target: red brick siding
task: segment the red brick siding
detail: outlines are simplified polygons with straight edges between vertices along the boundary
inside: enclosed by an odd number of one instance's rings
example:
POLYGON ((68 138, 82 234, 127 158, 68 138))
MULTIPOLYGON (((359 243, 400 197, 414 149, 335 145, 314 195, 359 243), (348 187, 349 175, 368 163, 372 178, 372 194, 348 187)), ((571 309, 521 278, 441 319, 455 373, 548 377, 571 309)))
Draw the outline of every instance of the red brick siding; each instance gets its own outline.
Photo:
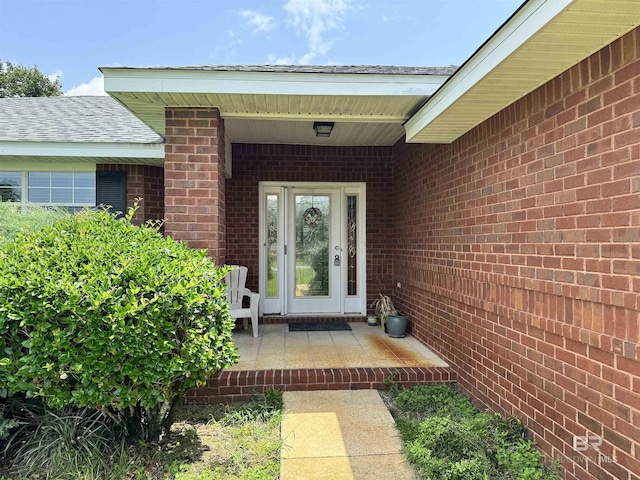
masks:
POLYGON ((259 181, 306 182, 366 182, 367 216, 367 277, 368 297, 371 301, 380 292, 388 292, 391 287, 393 232, 391 226, 393 215, 391 208, 392 188, 392 147, 332 147, 314 146, 233 144, 233 177, 227 181, 228 249, 228 264, 241 264, 249 267, 248 286, 257 291, 259 263, 258 236, 259 232, 258 185, 259 181))
POLYGON ((142 165, 116 164, 100 164, 96 166, 98 171, 125 171, 127 184, 126 187, 126 199, 128 207, 133 206, 137 198, 141 198, 140 207, 133 218, 133 222, 139 224, 149 220, 158 220, 164 218, 164 175, 162 167, 158 167, 142 165))
POLYGON ((394 280, 403 284, 394 294, 400 308, 410 314, 412 332, 456 367, 460 386, 480 403, 499 411, 521 416, 546 455, 562 458, 598 455, 592 450, 583 454, 573 450, 573 435, 603 435, 602 453, 617 459, 616 463, 563 461, 566 478, 640 479, 640 53, 640 33, 637 29, 502 111, 450 145, 398 145, 394 169, 395 235, 394 280))
POLYGON ((455 382, 456 374, 452 369, 444 367, 400 367, 398 368, 366 368, 286 369, 232 371, 228 370, 208 380, 206 386, 196 388, 187 392, 185 402, 189 404, 210 404, 218 402, 243 401, 250 400, 254 393, 262 393, 272 388, 284 391, 291 391, 385 389, 385 380, 392 379, 401 386, 409 387, 419 384, 435 382, 455 382))
POLYGON ((145 182, 144 195, 145 220, 155 220, 164 219, 165 210, 164 195, 164 167, 144 166, 144 173, 145 182))
POLYGON ((165 183, 165 233, 179 240, 184 240, 190 248, 207 249, 209 255, 219 264, 224 263, 226 255, 225 224, 224 140, 224 125, 217 108, 166 108, 165 183))

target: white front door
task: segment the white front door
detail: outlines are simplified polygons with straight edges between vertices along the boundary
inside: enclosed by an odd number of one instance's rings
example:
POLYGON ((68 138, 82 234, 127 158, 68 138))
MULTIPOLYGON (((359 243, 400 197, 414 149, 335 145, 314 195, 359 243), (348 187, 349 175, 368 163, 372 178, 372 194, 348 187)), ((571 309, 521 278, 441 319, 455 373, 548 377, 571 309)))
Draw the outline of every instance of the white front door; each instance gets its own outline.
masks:
POLYGON ((294 183, 281 185, 264 182, 260 185, 260 273, 261 314, 366 314, 365 235, 364 184, 322 184, 294 183))
POLYGON ((331 189, 294 188, 289 190, 288 203, 286 267, 287 271, 287 313, 341 313, 340 294, 342 289, 341 266, 340 191, 331 189))

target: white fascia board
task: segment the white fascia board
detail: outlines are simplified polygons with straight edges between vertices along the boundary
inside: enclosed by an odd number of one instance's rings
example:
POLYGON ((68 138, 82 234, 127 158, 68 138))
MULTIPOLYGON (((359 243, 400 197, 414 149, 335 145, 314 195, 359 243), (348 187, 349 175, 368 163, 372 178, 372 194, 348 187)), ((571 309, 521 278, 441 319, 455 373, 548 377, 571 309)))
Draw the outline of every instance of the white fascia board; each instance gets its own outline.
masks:
POLYGON ((69 142, 22 142, 0 141, 0 156, 30 156, 37 157, 41 156, 52 157, 101 157, 124 158, 149 158, 164 159, 164 144, 145 144, 111 143, 69 142))
POLYGON ((431 95, 450 77, 443 75, 349 74, 288 73, 278 72, 239 72, 196 70, 136 69, 103 68, 105 92, 190 93, 242 94, 269 95, 334 95, 425 96, 431 95))
POLYGON ((431 97, 428 102, 405 123, 406 139, 409 143, 417 134, 467 92, 471 88, 512 54, 542 28, 571 4, 575 0, 530 0, 523 8, 452 76, 449 82, 431 97))

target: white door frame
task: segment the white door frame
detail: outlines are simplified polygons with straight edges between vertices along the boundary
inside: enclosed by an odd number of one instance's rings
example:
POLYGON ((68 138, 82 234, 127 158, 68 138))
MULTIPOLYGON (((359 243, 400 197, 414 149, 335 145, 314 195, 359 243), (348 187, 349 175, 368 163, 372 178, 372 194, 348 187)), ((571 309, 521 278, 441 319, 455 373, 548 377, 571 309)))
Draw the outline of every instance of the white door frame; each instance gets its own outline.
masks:
MULTIPOLYGON (((359 182, 322 183, 318 182, 259 182, 259 274, 260 314, 293 314, 288 311, 289 274, 285 254, 290 239, 286 237, 286 225, 289 221, 289 198, 293 189, 339 190, 341 198, 341 231, 340 274, 342 281, 339 309, 337 312, 315 312, 316 315, 329 314, 347 314, 366 315, 366 184, 359 182), (277 289, 277 296, 267 297, 267 273, 266 269, 267 247, 266 239, 267 194, 278 201, 278 225, 276 250, 278 255, 277 264, 278 276, 277 289), (357 227, 356 231, 357 243, 356 261, 357 265, 357 284, 356 295, 347 295, 347 269, 348 265, 346 253, 347 239, 346 216, 347 196, 356 196, 358 204, 357 213, 357 227)), ((297 312, 298 316, 304 312, 297 312)))

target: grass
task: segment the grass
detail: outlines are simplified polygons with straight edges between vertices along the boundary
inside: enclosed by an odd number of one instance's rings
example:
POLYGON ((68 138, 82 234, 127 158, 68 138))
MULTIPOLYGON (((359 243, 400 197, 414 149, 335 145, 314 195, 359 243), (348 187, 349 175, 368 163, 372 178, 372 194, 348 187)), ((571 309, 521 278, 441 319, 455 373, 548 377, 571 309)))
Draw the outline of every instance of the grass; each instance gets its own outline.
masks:
POLYGON ((191 438, 198 437, 196 456, 186 455, 191 461, 185 462, 179 458, 184 456, 186 442, 169 451, 163 452, 164 461, 171 460, 170 466, 176 480, 269 480, 278 478, 280 471, 280 428, 282 405, 282 393, 272 389, 264 395, 257 396, 251 403, 202 407, 185 407, 180 413, 181 421, 175 426, 184 433, 190 432, 191 438))
POLYGON ((167 441, 161 446, 143 445, 126 445, 119 435, 110 436, 104 427, 107 423, 93 412, 82 415, 72 412, 50 412, 46 415, 37 414, 37 419, 28 426, 23 424, 27 435, 16 436, 17 448, 8 450, 6 459, 22 459, 0 469, 0 480, 44 479, 87 480, 276 480, 280 472, 280 427, 282 407, 282 394, 277 390, 256 396, 252 402, 226 405, 186 406, 178 411, 177 420, 167 441), (15 452, 22 452, 21 456, 16 456, 15 452))
POLYGON ((466 396, 448 384, 417 385, 409 390, 394 385, 382 395, 395 420, 403 442, 403 451, 422 479, 445 480, 561 480, 558 464, 545 466, 542 455, 535 447, 535 443, 527 438, 525 426, 515 417, 505 418, 497 414, 479 411, 466 396))

